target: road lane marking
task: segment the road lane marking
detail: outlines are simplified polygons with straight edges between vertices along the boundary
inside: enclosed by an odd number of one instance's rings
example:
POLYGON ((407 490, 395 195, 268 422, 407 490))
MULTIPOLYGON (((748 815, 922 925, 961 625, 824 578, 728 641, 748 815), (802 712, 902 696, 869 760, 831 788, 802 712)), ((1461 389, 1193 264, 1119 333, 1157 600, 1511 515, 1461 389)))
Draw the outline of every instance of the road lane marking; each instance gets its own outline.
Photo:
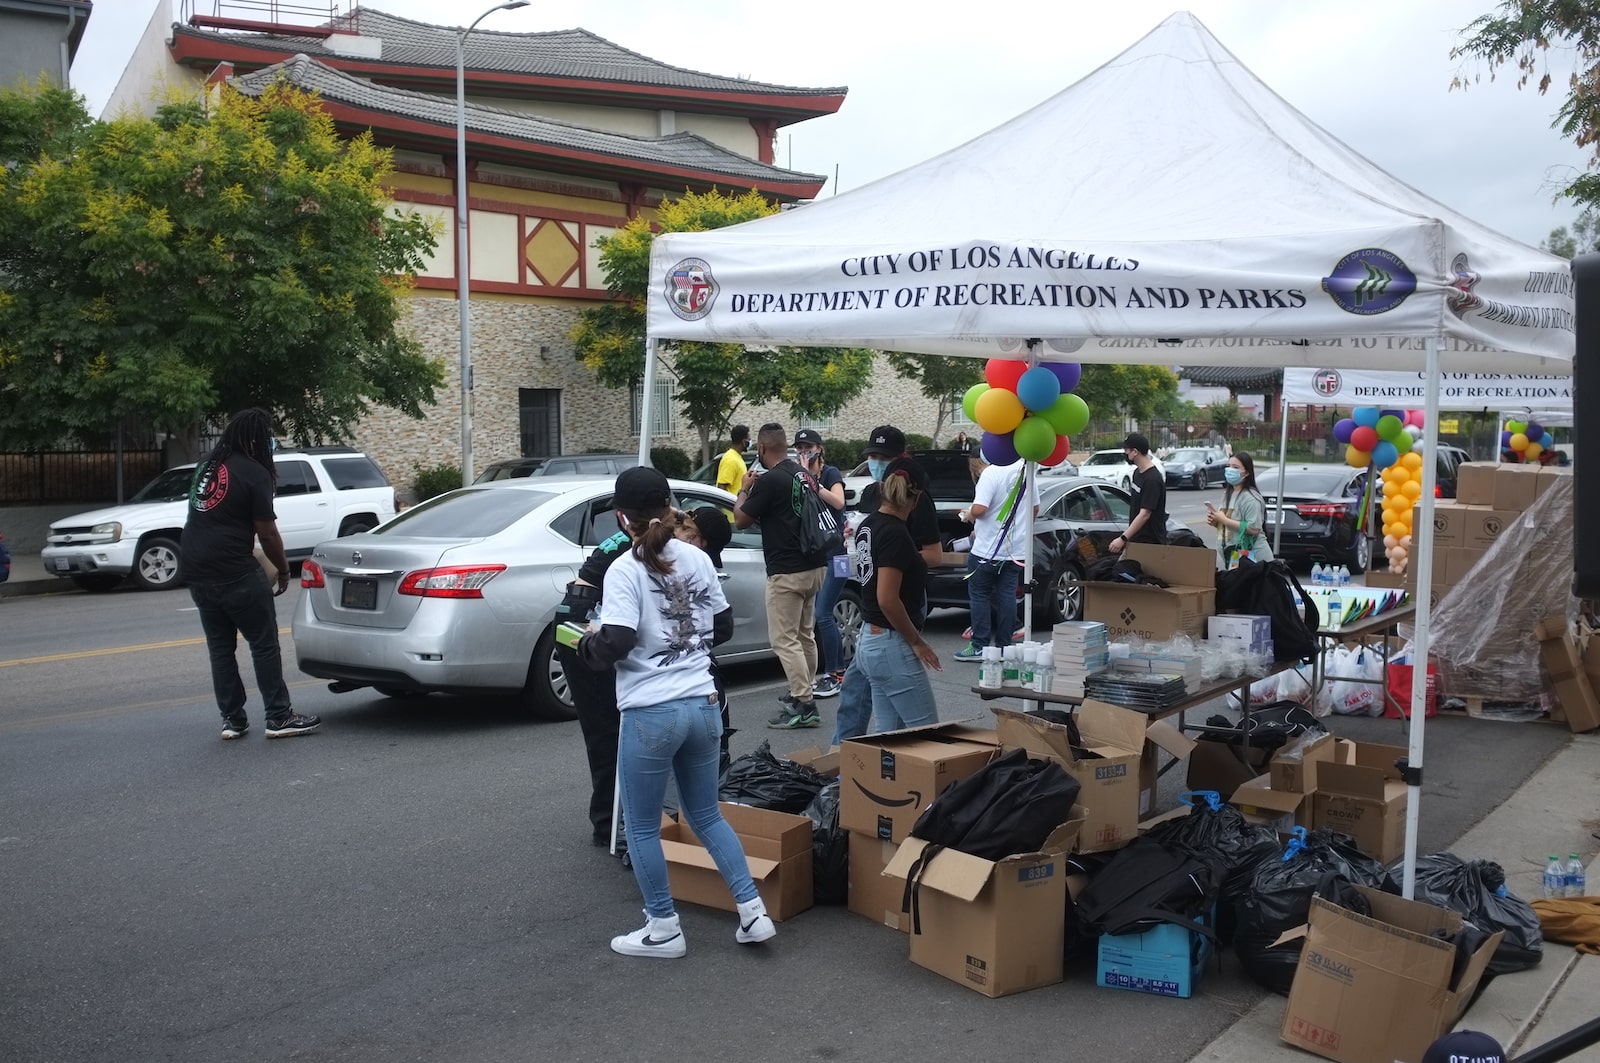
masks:
MULTIPOLYGON (((23 665, 47 663, 150 650, 200 645, 205 644, 205 638, 203 637, 118 647, 114 647, 8 660, 0 660, 0 668, 23 665)), ((290 633, 291 628, 285 627, 277 631, 280 636, 290 633)))

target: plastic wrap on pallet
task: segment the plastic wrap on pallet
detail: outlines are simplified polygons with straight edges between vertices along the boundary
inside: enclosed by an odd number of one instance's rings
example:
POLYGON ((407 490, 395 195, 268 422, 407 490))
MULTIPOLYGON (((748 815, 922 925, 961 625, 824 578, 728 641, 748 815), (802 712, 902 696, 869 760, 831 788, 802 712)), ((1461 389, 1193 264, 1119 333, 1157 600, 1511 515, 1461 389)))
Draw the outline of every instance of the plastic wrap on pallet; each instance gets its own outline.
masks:
POLYGON ((1528 510, 1514 518, 1471 572, 1440 601, 1434 612, 1429 652, 1439 666, 1441 695, 1537 701, 1545 689, 1538 641, 1534 633, 1537 624, 1565 614, 1569 621, 1577 615, 1578 601, 1569 593, 1573 577, 1573 477, 1560 477, 1528 510))

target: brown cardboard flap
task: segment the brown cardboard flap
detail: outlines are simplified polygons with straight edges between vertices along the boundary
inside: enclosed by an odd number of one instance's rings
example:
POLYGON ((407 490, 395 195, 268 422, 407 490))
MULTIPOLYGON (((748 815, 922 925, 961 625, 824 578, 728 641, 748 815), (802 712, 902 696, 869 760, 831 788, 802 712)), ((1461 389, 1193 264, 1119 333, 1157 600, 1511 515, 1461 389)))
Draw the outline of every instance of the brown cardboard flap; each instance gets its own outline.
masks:
POLYGON ((825 749, 820 746, 811 746, 791 752, 784 758, 792 762, 809 766, 825 777, 836 778, 840 772, 840 747, 835 745, 825 749))
POLYGON ((1256 809, 1280 813, 1294 813, 1306 798, 1307 794, 1271 789, 1270 775, 1262 775, 1237 788, 1229 803, 1247 810, 1256 809))
POLYGON ((1089 699, 1081 704, 1077 714, 1080 732, 1087 747, 1111 747, 1126 753, 1138 753, 1143 750, 1149 719, 1146 714, 1105 702, 1089 699))
POLYGON ((1170 585, 1194 588, 1214 588, 1216 584, 1216 563, 1214 550, 1189 547, 1159 546, 1135 542, 1127 544, 1123 555, 1125 559, 1139 562, 1145 574, 1162 580, 1170 585))
POLYGON ((1195 749, 1197 742, 1183 734, 1177 727, 1165 721, 1157 721, 1148 725, 1145 735, 1148 740, 1180 760, 1187 758, 1195 749))
POLYGON ((1021 748, 1031 755, 1055 760, 1064 764, 1072 764, 1076 759, 1071 747, 1070 732, 1066 727, 1017 710, 995 705, 990 707, 996 718, 996 728, 1002 748, 1007 750, 1021 748))
POLYGON ((1325 794, 1335 794, 1379 800, 1383 800, 1387 781, 1381 773, 1364 766, 1333 763, 1324 763, 1318 766, 1318 792, 1325 794))
MULTIPOLYGON (((995 866, 993 862, 952 849, 943 849, 937 853, 921 872, 919 885, 968 902, 975 900, 987 885, 995 866)), ((929 843, 917 838, 906 838, 883 874, 904 879, 910 874, 912 866, 929 843)))
POLYGON ((1309 924, 1302 924, 1294 928, 1285 931, 1268 946, 1274 948, 1306 937, 1309 932, 1309 924))
POLYGON ((1075 803, 1071 811, 1071 817, 1051 833, 1040 847, 1041 853, 1067 855, 1074 851, 1083 826, 1087 818, 1087 809, 1080 803, 1075 803))
MULTIPOLYGON (((808 817, 779 812, 728 802, 718 802, 723 816, 736 833, 747 856, 780 861, 811 851, 813 825, 808 817)), ((699 844, 687 821, 677 823, 678 833, 674 836, 699 844)))
MULTIPOLYGON (((708 850, 697 844, 664 838, 660 841, 667 863, 718 871, 717 867, 708 850)), ((752 878, 759 882, 771 876, 779 866, 779 862, 747 854, 746 858, 752 878)))
MULTIPOLYGON (((1448 986, 1455 955, 1454 944, 1432 936, 1424 927, 1439 928, 1437 917, 1426 910, 1435 907, 1356 886, 1373 905, 1373 917, 1363 916, 1316 896, 1311 899, 1310 922, 1314 935, 1336 941, 1340 952, 1364 961, 1375 963, 1413 980, 1442 989, 1448 986), (1391 900, 1401 902, 1397 905, 1384 903, 1391 900)), ((1460 929, 1457 916, 1455 929, 1460 929)))

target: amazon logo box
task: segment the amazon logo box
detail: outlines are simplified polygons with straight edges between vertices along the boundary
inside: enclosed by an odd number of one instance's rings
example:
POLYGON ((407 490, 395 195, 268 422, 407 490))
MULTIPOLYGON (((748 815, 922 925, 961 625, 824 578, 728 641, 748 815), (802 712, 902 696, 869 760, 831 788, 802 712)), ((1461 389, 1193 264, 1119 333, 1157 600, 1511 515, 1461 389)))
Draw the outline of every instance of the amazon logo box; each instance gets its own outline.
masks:
POLYGON ((927 806, 949 784, 974 774, 998 754, 998 739, 994 730, 967 724, 950 722, 867 736, 844 742, 840 748, 840 825, 846 830, 891 842, 902 842, 927 806))

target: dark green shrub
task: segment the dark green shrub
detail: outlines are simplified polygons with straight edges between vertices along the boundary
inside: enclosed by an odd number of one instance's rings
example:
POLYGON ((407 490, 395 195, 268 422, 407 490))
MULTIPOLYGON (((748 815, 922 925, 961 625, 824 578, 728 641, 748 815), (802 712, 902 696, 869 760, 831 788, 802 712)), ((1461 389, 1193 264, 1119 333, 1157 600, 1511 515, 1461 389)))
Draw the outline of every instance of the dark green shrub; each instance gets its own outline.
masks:
POLYGON ((693 471, 695 466, 690 456, 682 449, 671 446, 651 447, 650 458, 652 466, 669 478, 688 478, 693 471))
POLYGON ((412 487, 418 503, 448 491, 462 486, 462 473, 460 467, 450 464, 441 464, 428 467, 414 466, 414 477, 412 487))

